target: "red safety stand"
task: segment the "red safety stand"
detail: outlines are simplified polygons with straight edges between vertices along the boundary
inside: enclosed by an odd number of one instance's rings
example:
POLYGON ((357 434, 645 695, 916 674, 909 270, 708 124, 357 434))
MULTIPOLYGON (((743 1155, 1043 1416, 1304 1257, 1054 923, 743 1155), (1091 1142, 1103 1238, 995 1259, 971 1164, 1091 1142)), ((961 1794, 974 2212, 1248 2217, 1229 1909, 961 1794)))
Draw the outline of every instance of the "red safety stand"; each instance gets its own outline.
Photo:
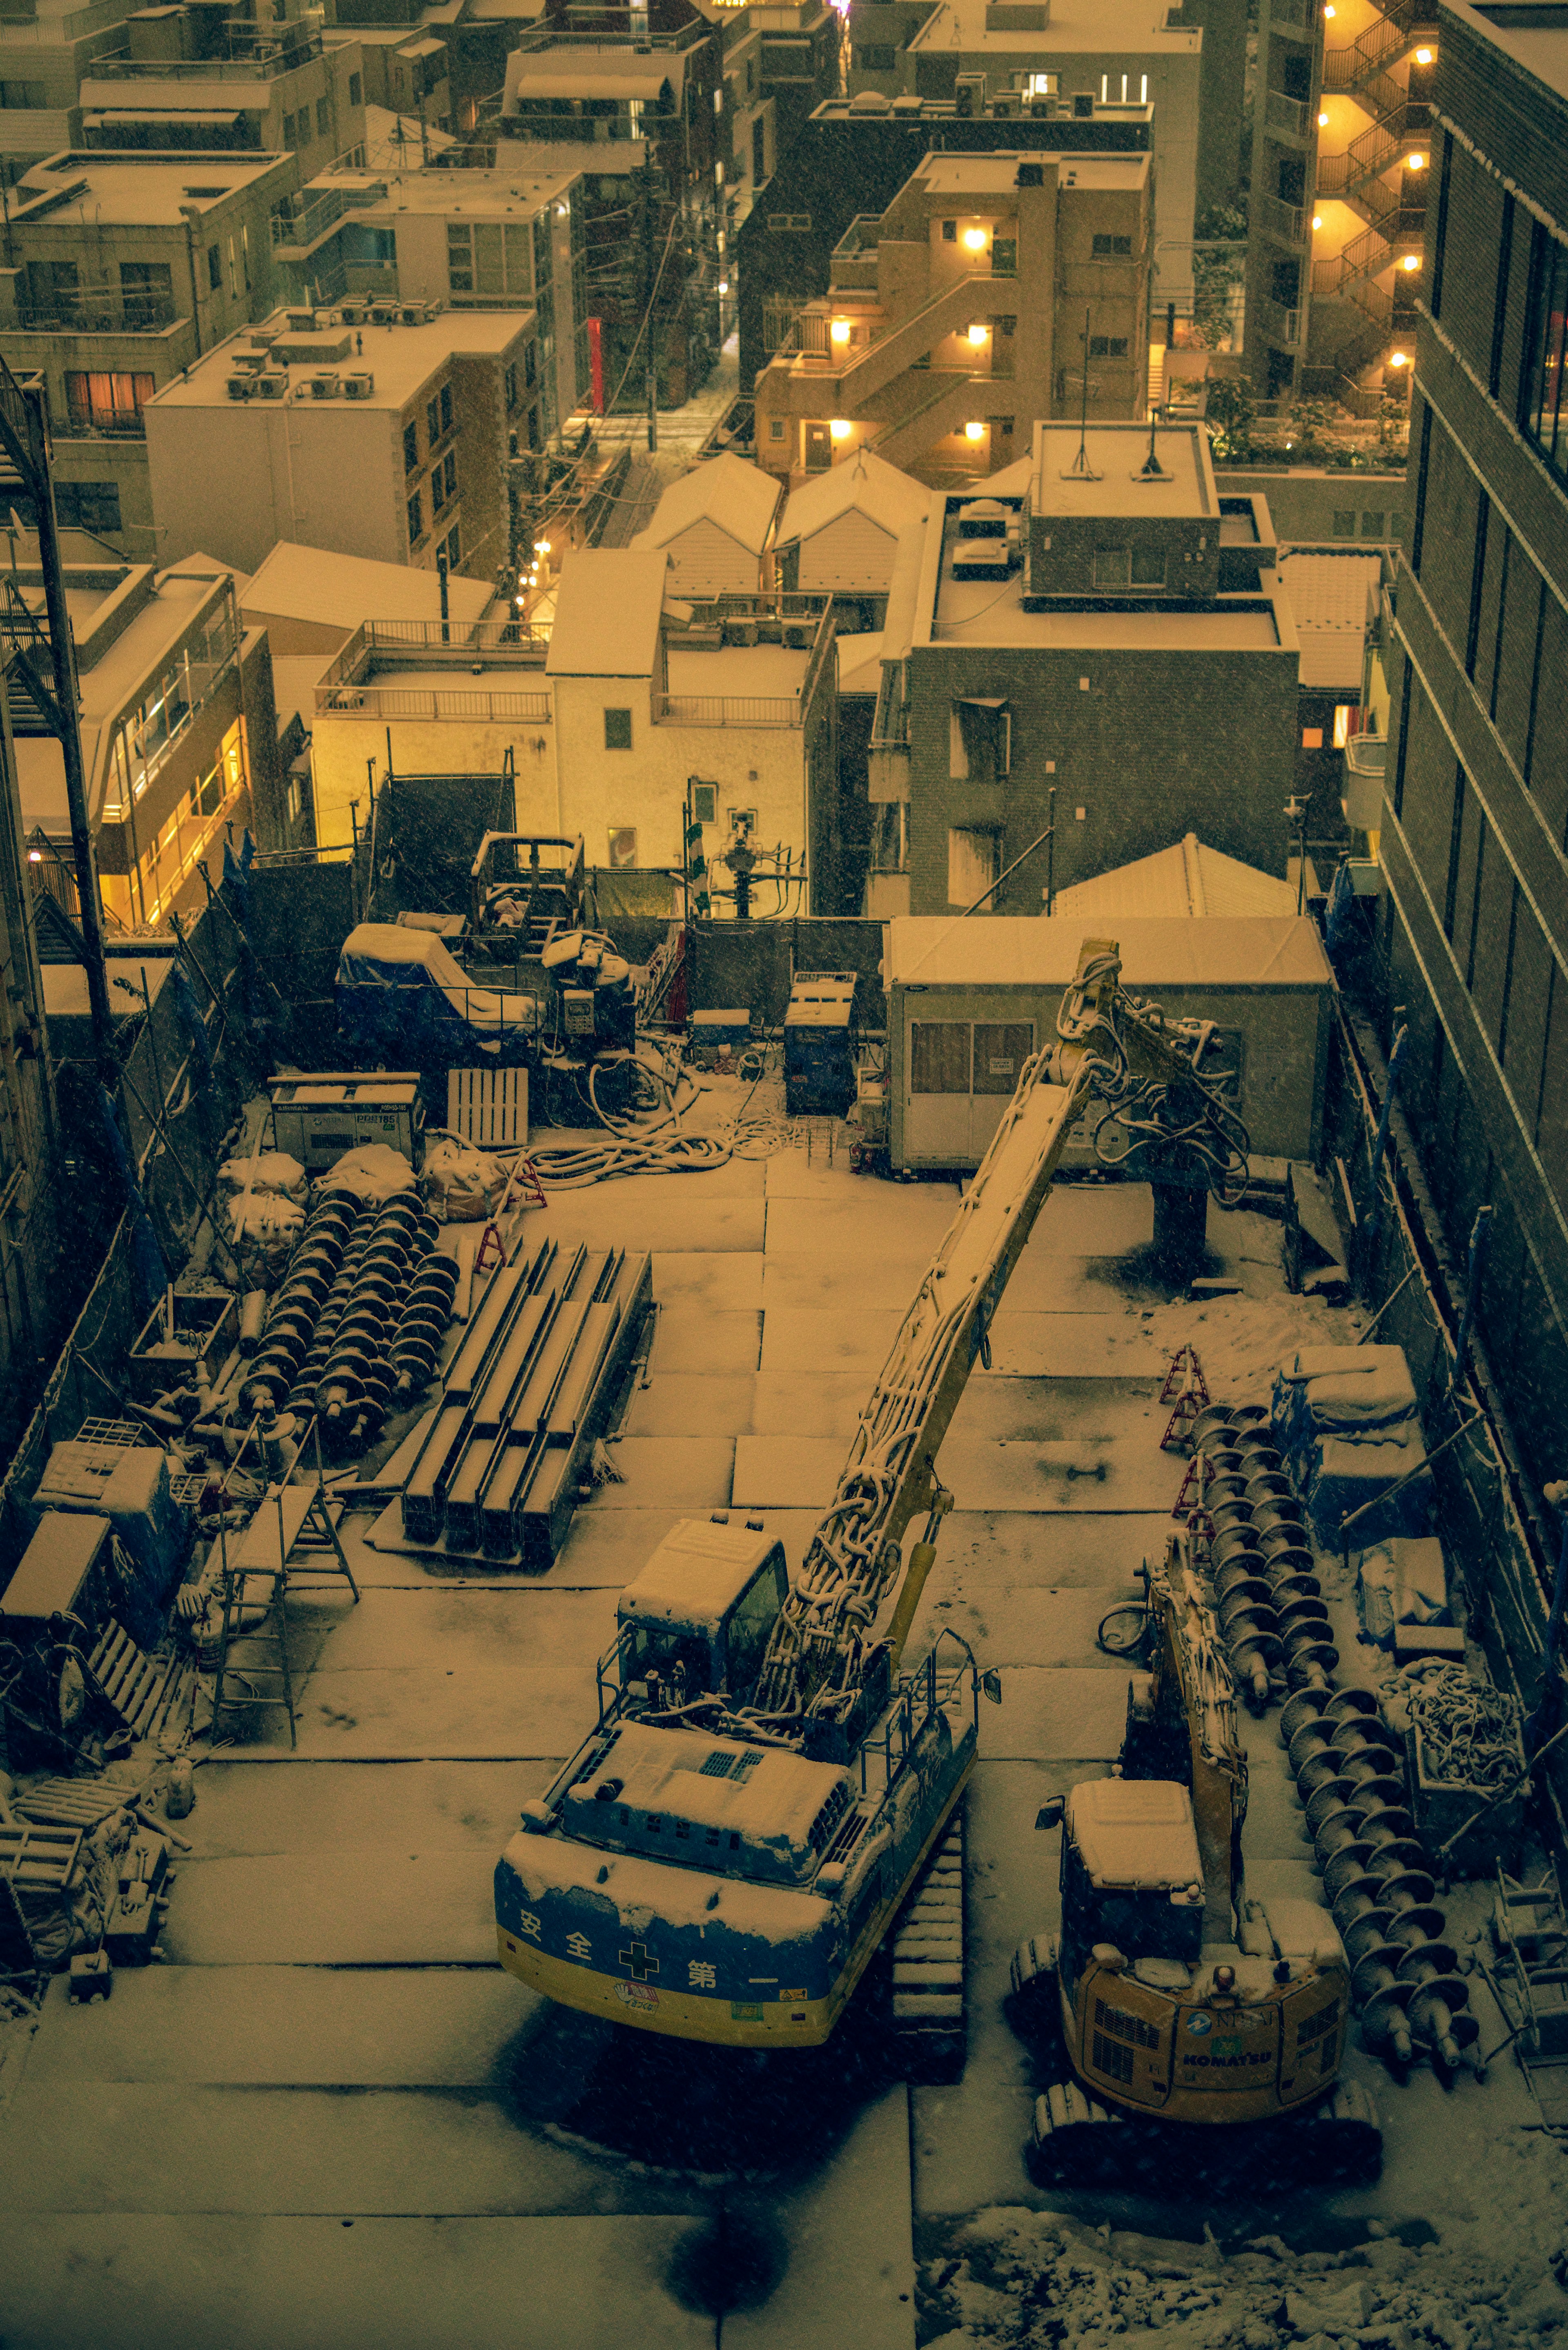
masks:
POLYGON ((1209 1407, 1210 1398, 1201 1365, 1194 1347, 1185 1344, 1174 1356, 1166 1375, 1158 1400, 1167 1403, 1190 1390, 1198 1395, 1200 1409, 1209 1407))

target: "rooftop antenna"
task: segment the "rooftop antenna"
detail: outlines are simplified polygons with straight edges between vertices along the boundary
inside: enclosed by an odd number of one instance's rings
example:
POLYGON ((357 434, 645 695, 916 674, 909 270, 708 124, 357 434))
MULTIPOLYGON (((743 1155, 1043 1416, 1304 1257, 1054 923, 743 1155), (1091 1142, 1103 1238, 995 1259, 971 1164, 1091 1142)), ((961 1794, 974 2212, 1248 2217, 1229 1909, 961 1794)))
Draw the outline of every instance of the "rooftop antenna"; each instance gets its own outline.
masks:
POLYGON ((1156 441, 1158 415, 1158 408, 1151 407, 1149 421, 1150 427, 1148 449, 1144 463, 1131 477, 1134 481, 1148 483, 1168 481, 1173 478, 1168 470, 1162 466, 1158 457, 1156 441))
POLYGON ((1072 465, 1061 473, 1060 479, 1087 482, 1097 481, 1103 477, 1090 465, 1086 447, 1086 422, 1088 394, 1088 382, 1090 308, 1085 307, 1084 328, 1081 338, 1083 346, 1083 368, 1079 449, 1072 465))

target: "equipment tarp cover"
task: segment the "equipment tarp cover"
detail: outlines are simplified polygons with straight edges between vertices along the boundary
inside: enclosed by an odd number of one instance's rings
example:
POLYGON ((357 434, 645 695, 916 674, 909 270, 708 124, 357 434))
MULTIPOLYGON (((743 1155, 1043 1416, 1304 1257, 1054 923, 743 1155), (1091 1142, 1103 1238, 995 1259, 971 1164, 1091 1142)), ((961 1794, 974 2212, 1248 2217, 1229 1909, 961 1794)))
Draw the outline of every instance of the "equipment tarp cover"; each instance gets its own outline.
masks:
POLYGON ((537 1003, 531 995, 475 986, 435 934, 385 922, 358 925, 344 943, 337 973, 336 996, 340 1035, 355 1050, 391 1066, 424 1066, 442 1060, 459 1066, 481 1054, 493 1061, 520 1061, 533 1044, 537 1030, 537 1003))

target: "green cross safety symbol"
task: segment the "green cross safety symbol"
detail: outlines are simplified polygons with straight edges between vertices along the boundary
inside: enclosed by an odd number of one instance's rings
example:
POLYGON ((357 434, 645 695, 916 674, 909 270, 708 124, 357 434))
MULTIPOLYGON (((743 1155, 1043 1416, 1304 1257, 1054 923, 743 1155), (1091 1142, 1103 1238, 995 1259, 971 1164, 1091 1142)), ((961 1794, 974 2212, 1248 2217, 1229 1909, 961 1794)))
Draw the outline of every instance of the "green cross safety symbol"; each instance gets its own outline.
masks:
POLYGON ((634 1939, 628 1948, 618 1951, 618 1961, 638 1981, 645 1981, 649 1976, 659 1972, 659 1960, 650 1954, 643 1942, 634 1939))

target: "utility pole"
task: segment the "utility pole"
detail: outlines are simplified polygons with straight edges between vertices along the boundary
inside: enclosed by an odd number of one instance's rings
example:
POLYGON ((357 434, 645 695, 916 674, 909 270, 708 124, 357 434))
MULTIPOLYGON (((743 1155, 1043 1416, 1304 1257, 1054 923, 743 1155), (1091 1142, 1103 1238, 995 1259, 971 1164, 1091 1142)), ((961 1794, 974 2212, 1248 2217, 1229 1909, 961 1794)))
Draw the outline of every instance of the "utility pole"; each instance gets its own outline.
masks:
POLYGON ((652 163, 650 154, 645 150, 640 183, 640 219, 642 255, 643 330, 645 340, 644 377, 646 400, 648 446, 650 452, 658 448, 657 394, 657 363, 653 307, 655 279, 653 262, 652 163))

